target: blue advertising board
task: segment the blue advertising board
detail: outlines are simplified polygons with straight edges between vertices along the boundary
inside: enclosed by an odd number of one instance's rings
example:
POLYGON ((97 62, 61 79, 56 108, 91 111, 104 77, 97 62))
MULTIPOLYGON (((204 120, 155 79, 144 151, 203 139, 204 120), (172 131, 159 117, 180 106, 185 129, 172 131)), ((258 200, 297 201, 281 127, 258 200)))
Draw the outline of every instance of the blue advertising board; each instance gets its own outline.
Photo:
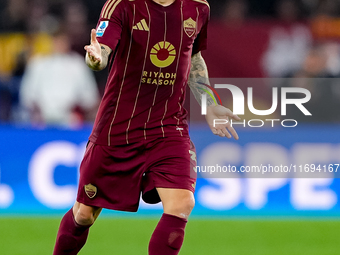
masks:
MULTIPOLYGON (((340 216, 340 182, 336 175, 340 170, 340 129, 335 126, 300 126, 296 128, 250 129, 239 131, 240 140, 236 141, 214 136, 206 127, 193 125, 191 129, 191 136, 197 151, 197 171, 199 175, 196 191, 196 205, 193 215, 241 216, 246 215, 271 215, 275 216, 286 215, 340 216), (253 169, 259 169, 260 175, 254 175, 253 169), (325 172, 320 178, 316 173, 325 172), (225 175, 218 175, 219 171, 225 175)), ((60 214, 70 208, 74 202, 77 188, 78 170, 91 129, 87 128, 75 131, 54 129, 36 130, 6 126, 0 126, 0 215, 60 214)), ((141 203, 139 211, 142 215, 161 212, 161 205, 151 206, 141 203)))

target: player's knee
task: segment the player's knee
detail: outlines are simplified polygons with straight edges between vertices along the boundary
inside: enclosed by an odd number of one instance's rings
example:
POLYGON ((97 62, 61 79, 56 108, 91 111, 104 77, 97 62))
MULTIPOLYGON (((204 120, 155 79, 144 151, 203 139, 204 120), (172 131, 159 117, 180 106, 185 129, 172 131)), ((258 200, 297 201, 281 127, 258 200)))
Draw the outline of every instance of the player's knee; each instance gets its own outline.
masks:
POLYGON ((176 204, 174 209, 178 212, 179 216, 184 218, 188 218, 195 205, 195 200, 193 196, 190 196, 183 198, 179 201, 176 204))
POLYGON ((187 198, 185 202, 185 206, 186 210, 188 210, 190 212, 192 211, 195 205, 195 200, 193 196, 191 196, 187 198))
POLYGON ((75 221, 80 225, 85 226, 92 225, 94 222, 94 216, 92 212, 84 210, 79 209, 75 215, 75 221))

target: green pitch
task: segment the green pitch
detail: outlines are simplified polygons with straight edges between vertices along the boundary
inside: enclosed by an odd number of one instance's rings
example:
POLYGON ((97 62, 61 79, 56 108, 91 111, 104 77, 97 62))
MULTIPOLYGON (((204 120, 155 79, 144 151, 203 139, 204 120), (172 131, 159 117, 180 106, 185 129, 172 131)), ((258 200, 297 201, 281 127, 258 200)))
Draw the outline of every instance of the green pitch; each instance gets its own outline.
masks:
MULTIPOLYGON (((205 220, 191 219, 187 228, 187 233, 181 255, 301 255, 331 255, 340 254, 340 243, 339 239, 340 227, 340 221, 286 220, 205 220)), ((92 228, 87 244, 80 254, 85 255, 109 255, 113 254, 122 255, 146 255, 148 241, 154 228, 157 223, 157 219, 118 219, 101 217, 92 228)), ((47 255, 52 253, 55 238, 60 219, 38 218, 0 218, 0 254, 7 255, 47 255)))

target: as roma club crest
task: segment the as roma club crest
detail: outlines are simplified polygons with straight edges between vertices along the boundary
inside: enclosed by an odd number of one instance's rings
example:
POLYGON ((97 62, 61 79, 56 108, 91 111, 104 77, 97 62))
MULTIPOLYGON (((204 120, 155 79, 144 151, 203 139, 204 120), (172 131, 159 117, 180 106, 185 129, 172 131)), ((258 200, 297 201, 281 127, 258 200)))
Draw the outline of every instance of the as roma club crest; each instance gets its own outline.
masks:
POLYGON ((191 18, 190 18, 184 21, 184 30, 186 34, 190 37, 191 37, 195 34, 196 30, 196 22, 191 18))
POLYGON ((91 199, 95 197, 97 193, 97 188, 91 184, 87 184, 89 185, 85 185, 84 187, 86 195, 91 199))

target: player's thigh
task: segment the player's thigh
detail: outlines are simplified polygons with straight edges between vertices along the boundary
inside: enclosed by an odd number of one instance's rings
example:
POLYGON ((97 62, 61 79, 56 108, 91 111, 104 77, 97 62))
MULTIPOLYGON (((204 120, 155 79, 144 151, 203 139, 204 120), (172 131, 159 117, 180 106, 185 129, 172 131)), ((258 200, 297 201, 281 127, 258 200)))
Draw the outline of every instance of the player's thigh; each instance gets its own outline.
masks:
POLYGON ((178 217, 184 218, 188 218, 195 204, 195 201, 193 192, 189 190, 183 189, 161 188, 157 188, 157 191, 161 199, 163 205, 164 211, 164 213, 177 216, 178 217))
POLYGON ((75 220, 78 224, 83 225, 89 225, 94 223, 94 222, 98 217, 102 210, 102 208, 98 207, 90 206, 80 203, 76 201, 73 207, 73 212, 75 220))
POLYGON ((136 212, 138 208, 144 168, 145 156, 143 152, 144 147, 142 143, 135 143, 130 145, 114 146, 106 146, 95 144, 90 142, 80 167, 80 174, 77 198, 77 202, 90 206, 115 210, 136 212))

